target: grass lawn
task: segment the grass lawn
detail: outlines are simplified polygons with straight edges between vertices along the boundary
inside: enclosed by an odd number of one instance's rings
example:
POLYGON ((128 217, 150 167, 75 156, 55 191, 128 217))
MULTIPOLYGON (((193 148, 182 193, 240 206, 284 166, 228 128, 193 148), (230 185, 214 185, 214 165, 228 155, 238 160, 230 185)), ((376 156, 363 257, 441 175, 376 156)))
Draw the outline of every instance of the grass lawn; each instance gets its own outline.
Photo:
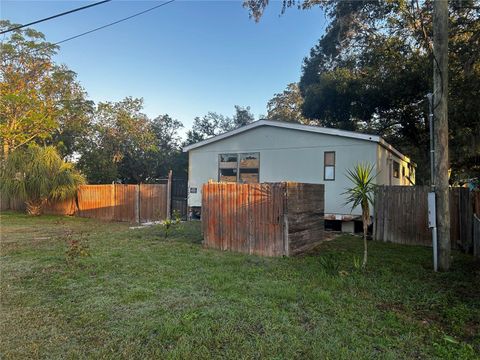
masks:
POLYGON ((451 273, 434 273, 430 270, 431 249, 371 242, 368 272, 355 271, 353 257, 362 255, 362 241, 357 237, 343 236, 324 244, 312 255, 294 258, 265 258, 205 249, 201 245, 200 223, 185 223, 165 240, 159 227, 130 230, 126 224, 100 222, 88 219, 47 216, 36 218, 8 212, 0 214, 1 228, 0 286, 1 296, 0 321, 0 358, 139 358, 228 358, 323 359, 480 358, 480 265, 469 256, 456 253, 451 273), (90 256, 66 262, 66 239, 88 241, 90 256))

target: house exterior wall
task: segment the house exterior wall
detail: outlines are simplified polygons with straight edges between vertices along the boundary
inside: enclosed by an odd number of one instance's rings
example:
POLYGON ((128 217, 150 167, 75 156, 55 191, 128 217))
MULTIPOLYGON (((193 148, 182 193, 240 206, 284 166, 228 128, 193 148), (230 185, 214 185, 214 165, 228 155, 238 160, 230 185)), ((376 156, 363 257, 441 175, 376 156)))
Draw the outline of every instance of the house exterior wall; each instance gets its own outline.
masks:
MULTIPOLYGON (((289 181, 321 184, 325 184, 325 213, 339 215, 361 215, 360 209, 354 209, 351 213, 351 207, 344 204, 346 198, 342 194, 351 183, 345 175, 346 171, 359 162, 369 162, 378 166, 384 164, 376 158, 384 153, 376 142, 297 130, 266 126, 261 126, 189 151, 189 189, 196 188, 196 193, 189 193, 188 206, 201 206, 201 186, 210 180, 218 181, 218 155, 226 153, 237 153, 256 152, 260 153, 259 182, 274 182, 289 181), (324 155, 325 151, 335 151, 335 180, 324 181, 324 155)), ((378 183, 385 184, 385 180, 382 172, 382 177, 377 179, 378 183)))
POLYGON ((376 163, 377 171, 376 183, 379 185, 402 185, 407 186, 415 184, 415 170, 411 167, 409 162, 397 156, 384 147, 377 143, 377 159, 376 163), (393 174, 393 165, 395 161, 399 164, 399 176, 397 179, 393 174))

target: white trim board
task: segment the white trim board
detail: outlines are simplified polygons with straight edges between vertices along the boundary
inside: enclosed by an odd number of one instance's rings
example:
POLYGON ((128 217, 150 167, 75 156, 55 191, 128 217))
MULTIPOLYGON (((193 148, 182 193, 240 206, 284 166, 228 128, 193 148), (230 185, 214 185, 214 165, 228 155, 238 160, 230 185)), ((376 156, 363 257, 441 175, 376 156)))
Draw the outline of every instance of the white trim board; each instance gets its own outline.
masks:
POLYGON ((337 129, 313 126, 305 125, 294 123, 262 119, 241 127, 207 139, 184 147, 182 151, 186 152, 209 144, 244 132, 262 126, 269 126, 288 129, 338 136, 369 141, 377 143, 397 156, 404 161, 411 163, 410 159, 401 153, 379 136, 360 133, 356 132, 337 129))

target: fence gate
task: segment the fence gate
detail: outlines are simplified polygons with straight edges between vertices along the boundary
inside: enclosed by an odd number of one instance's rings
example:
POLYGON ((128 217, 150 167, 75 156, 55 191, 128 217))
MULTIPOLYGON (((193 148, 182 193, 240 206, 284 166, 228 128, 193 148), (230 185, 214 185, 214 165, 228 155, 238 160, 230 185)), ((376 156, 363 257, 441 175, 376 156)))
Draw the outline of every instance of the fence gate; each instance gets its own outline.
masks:
POLYGON ((174 212, 178 212, 183 220, 187 220, 187 205, 188 187, 188 183, 187 179, 179 178, 172 178, 171 195, 171 216, 174 212))

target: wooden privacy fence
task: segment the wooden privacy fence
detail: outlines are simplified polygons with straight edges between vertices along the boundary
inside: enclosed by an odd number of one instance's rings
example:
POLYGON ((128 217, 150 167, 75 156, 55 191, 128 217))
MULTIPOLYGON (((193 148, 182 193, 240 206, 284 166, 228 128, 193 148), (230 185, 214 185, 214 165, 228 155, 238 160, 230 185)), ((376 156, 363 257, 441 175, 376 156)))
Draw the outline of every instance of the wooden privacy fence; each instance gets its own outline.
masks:
MULTIPOLYGON (((77 199, 73 199, 66 201, 59 201, 46 204, 43 209, 43 214, 66 215, 74 215, 82 217, 92 218, 111 221, 144 222, 156 221, 166 219, 169 212, 169 206, 170 196, 168 196, 168 184, 144 184, 136 185, 111 184, 107 185, 83 185, 79 187, 77 194, 77 199)), ((2 211, 8 208, 12 210, 24 210, 25 206, 23 202, 13 199, 11 199, 7 205, 2 205, 2 211)), ((6 199, 2 199, 3 204, 6 199)))
POLYGON ((168 186, 165 184, 147 184, 133 185, 113 184, 111 185, 85 185, 80 187, 78 193, 78 209, 76 214, 79 216, 107 220, 137 222, 146 222, 167 219, 167 202, 168 198, 167 193, 168 186))
MULTIPOLYGON (((383 241, 404 244, 431 246, 431 231, 428 226, 428 212, 427 195, 430 190, 429 186, 378 186, 375 196, 374 217, 374 239, 383 241)), ((473 211, 475 204, 480 198, 466 188, 450 188, 450 196, 451 238, 452 248, 471 251, 473 246, 473 211)))
POLYGON ((205 246, 220 249, 267 256, 286 256, 298 254, 307 251, 323 240, 324 222, 324 185, 296 183, 270 183, 252 184, 218 183, 211 182, 203 185, 202 194, 202 224, 205 246))

